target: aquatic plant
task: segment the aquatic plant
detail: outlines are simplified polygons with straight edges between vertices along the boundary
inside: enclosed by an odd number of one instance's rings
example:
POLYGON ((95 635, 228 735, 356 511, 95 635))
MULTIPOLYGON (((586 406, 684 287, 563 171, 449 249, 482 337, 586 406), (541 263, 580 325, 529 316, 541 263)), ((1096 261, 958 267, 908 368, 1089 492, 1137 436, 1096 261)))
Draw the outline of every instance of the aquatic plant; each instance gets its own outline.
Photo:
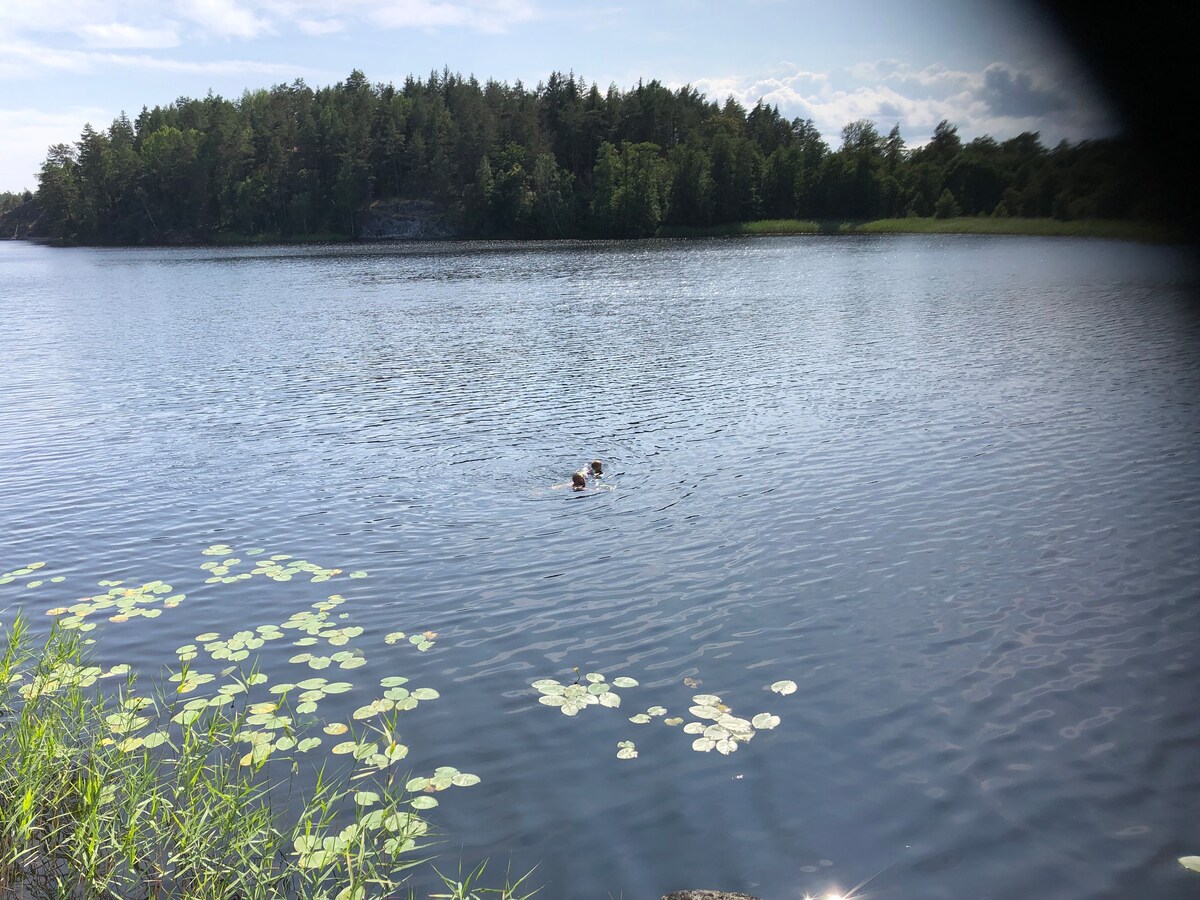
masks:
MULTIPOLYGON (((693 696, 689 711, 696 720, 684 725, 685 719, 679 716, 668 716, 668 709, 660 705, 650 706, 646 711, 627 717, 631 724, 646 725, 658 718, 668 727, 683 725, 683 733, 696 736, 692 743, 692 749, 699 752, 715 750, 724 756, 735 752, 741 744, 749 742, 757 732, 773 729, 781 723, 779 716, 766 712, 758 713, 749 720, 733 715, 732 709, 716 694, 698 694, 693 696)), ((587 673, 582 683, 577 675, 575 681, 565 684, 554 679, 540 679, 530 685, 541 694, 538 703, 558 708, 566 716, 574 716, 588 706, 620 707, 621 698, 611 687, 632 688, 640 685, 637 680, 627 676, 615 677, 609 685, 602 673, 587 673)), ((798 690, 794 681, 782 680, 768 686, 771 691, 786 696, 798 690)), ((632 759, 639 755, 632 741, 623 741, 618 744, 617 758, 632 759)), ((684 679, 685 686, 699 686, 698 680, 689 677, 684 679)))
POLYGON ((434 868, 435 872, 442 881, 446 889, 445 893, 430 894, 430 900, 482 900, 486 897, 496 897, 502 900, 528 900, 541 890, 537 889, 525 894, 518 894, 523 884, 532 874, 532 870, 513 882, 511 872, 507 872, 503 886, 493 888, 483 887, 478 883, 483 875, 487 865, 485 860, 474 869, 464 874, 460 864, 457 877, 451 877, 434 868))
MULTIPOLYGON (((174 651, 179 664, 144 692, 131 664, 96 665, 93 633, 98 625, 156 618, 187 599, 159 580, 135 584, 101 581, 102 592, 47 611, 56 620, 48 635, 36 640, 23 614, 0 633, 0 891, 19 885, 22 897, 330 898, 348 900, 395 894, 413 866, 425 860, 432 830, 422 813, 439 805, 434 793, 479 783, 479 776, 442 765, 425 777, 398 768, 410 750, 399 738, 398 716, 440 696, 432 687, 409 687, 405 677, 390 674, 369 690, 317 675, 290 683, 259 672, 257 652, 268 643, 288 638, 302 650, 289 661, 315 669, 351 670, 366 664, 366 653, 354 644, 365 629, 346 620, 345 597, 335 593, 279 623, 248 626, 228 634, 208 630, 174 651), (321 721, 316 714, 327 696, 364 692, 348 722, 321 721), (343 738, 302 770, 300 762, 324 746, 323 734, 343 738)), ((368 577, 278 554, 245 564, 228 544, 207 547, 206 584, 235 584, 260 576, 283 582, 304 575, 311 582, 368 577)), ((5 583, 15 583, 44 567, 36 562, 4 574, 5 583)), ((435 634, 423 631, 413 645, 427 651, 435 634)), ((242 555, 256 558, 266 551, 256 547, 242 555)))
POLYGON ((565 715, 574 716, 589 705, 596 705, 615 709, 621 705, 621 697, 612 687, 629 688, 639 685, 635 679, 625 676, 620 676, 614 679, 611 686, 606 680, 604 675, 597 673, 588 673, 585 677, 586 684, 577 680, 572 683, 564 684, 552 679, 541 679, 531 685, 542 694, 538 701, 544 705, 556 707, 565 715))

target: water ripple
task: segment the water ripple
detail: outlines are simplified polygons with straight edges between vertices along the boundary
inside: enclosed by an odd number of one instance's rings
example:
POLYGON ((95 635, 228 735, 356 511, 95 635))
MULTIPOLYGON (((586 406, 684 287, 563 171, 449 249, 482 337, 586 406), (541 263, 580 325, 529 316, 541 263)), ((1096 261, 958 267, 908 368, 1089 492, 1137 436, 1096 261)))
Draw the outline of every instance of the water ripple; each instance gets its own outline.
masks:
MULTIPOLYGON (((404 663, 444 695, 412 721, 413 766, 448 760, 485 781, 438 810, 460 853, 535 865, 551 896, 657 896, 684 883, 726 885, 769 897, 845 888, 879 872, 866 890, 883 897, 1194 896, 1195 886, 1173 861, 1196 847, 1200 585, 1200 316, 1195 268, 1181 251, 1100 241, 1003 238, 848 237, 641 243, 490 243, 216 250, 64 250, 0 243, 0 386, 6 435, 0 445, 0 567, 51 558, 79 592, 105 577, 158 577, 196 586, 199 548, 220 539, 371 570, 349 604, 375 640, 394 628, 438 630, 438 646, 404 663), (629 725, 621 715, 565 718, 537 704, 529 682, 577 668, 640 678, 627 704, 687 708, 693 678, 741 711, 777 710, 784 722, 730 759, 692 753, 678 730, 629 725), (606 461, 605 490, 578 494, 557 486, 594 456, 606 461), (633 765, 614 760, 615 741, 635 737, 642 754, 633 765), (789 699, 763 691, 780 677, 800 685, 789 699)), ((236 594, 198 585, 193 601, 150 631, 113 631, 104 652, 158 665, 166 648, 252 612, 266 624, 317 598, 302 585, 250 585, 236 594)))

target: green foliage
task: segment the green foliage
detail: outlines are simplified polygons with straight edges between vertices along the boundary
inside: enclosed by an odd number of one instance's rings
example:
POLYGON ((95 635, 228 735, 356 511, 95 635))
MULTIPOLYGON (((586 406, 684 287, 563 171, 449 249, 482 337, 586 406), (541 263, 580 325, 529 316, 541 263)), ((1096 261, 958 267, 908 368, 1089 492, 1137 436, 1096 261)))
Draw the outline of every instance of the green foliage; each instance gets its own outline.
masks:
POLYGON ((962 213, 961 207, 948 187, 942 191, 935 205, 934 212, 934 217, 938 219, 945 219, 959 217, 962 213))
POLYGON ((460 866, 456 877, 447 875, 439 870, 435 870, 445 887, 447 892, 430 895, 431 900, 484 900, 490 896, 501 900, 528 900, 536 894, 539 888, 527 893, 521 893, 523 884, 532 875, 530 871, 513 882, 511 872, 507 872, 504 885, 497 888, 482 887, 479 883, 487 866, 486 860, 465 874, 460 866))
MULTIPOLYGON (((365 630, 347 619, 344 596, 334 593, 276 624, 246 625, 225 635, 208 630, 175 650, 179 664, 144 691, 133 665, 98 665, 95 636, 101 628, 151 621, 187 602, 188 596, 158 579, 139 583, 105 580, 94 595, 47 611, 56 620, 49 634, 37 639, 21 614, 0 638, 0 889, 24 897, 344 898, 391 896, 422 858, 432 832, 423 812, 438 806, 437 792, 477 784, 480 777, 443 765, 424 777, 400 769, 409 749, 399 738, 399 716, 439 697, 435 688, 407 686, 408 679, 395 674, 364 690, 349 723, 325 721, 319 730, 340 741, 329 746, 317 731, 319 706, 329 696, 361 692, 352 682, 315 675, 290 683, 259 672, 256 653, 268 643, 287 639, 304 650, 290 661, 315 669, 351 670, 365 663, 365 652, 354 645, 365 630)), ((229 545, 213 544, 200 568, 210 586, 239 584, 258 577, 281 583, 304 577, 311 584, 368 577, 257 548, 238 553, 229 545)), ((39 560, 0 574, 0 584, 35 590, 65 581, 39 560)), ((403 645, 429 650, 435 633, 425 631, 403 645)), ((518 883, 490 893, 513 897, 518 883)))
POLYGON ((941 122, 925 146, 910 150, 896 126, 884 137, 870 119, 847 124, 841 147, 832 153, 810 120, 785 120, 775 108, 760 103, 748 111, 733 101, 718 106, 690 86, 673 91, 656 81, 606 93, 574 76, 555 73, 535 88, 462 77, 447 70, 401 84, 370 84, 357 69, 343 82, 314 90, 300 80, 229 100, 213 95, 143 110, 134 122, 122 115, 104 132, 87 126, 76 143, 54 145, 41 169, 37 199, 52 237, 93 243, 244 242, 326 236, 355 237, 374 201, 396 198, 432 200, 469 236, 563 237, 652 235, 661 226, 702 228, 759 219, 846 220, 957 215, 939 200, 949 191, 963 214, 1026 217, 1148 219, 1179 213, 1121 141, 1088 141, 1045 149, 1034 133, 999 142, 983 136, 964 144, 951 123, 941 122))
POLYGON ((32 193, 28 191, 20 192, 13 192, 5 191, 0 193, 0 216, 33 199, 32 193))

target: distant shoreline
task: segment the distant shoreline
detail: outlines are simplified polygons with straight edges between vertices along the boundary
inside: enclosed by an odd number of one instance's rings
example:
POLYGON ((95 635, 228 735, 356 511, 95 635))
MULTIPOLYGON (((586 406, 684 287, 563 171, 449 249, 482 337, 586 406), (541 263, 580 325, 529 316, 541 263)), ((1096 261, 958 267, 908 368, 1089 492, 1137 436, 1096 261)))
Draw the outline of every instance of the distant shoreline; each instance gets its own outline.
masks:
POLYGON ((957 234, 1092 237, 1156 243, 1184 242, 1188 237, 1182 231, 1160 223, 1105 219, 1064 221, 1050 218, 983 217, 925 218, 908 217, 855 222, 846 221, 763 220, 703 227, 662 226, 656 235, 661 238, 674 238, 815 234, 957 234))
MULTIPOLYGON (((909 217, 865 221, 761 220, 701 227, 661 226, 650 240, 799 235, 963 234, 1101 238, 1163 244, 1188 242, 1190 236, 1183 229, 1160 223, 1108 219, 1063 221, 1049 218, 994 218, 990 217, 922 218, 909 217)), ((431 237, 364 239, 333 233, 301 235, 284 235, 277 233, 248 235, 222 231, 203 239, 181 235, 177 239, 151 244, 95 244, 59 241, 33 236, 7 239, 27 239, 53 246, 167 247, 174 246, 201 247, 326 244, 377 244, 480 240, 518 240, 536 242, 558 239, 493 236, 485 238, 462 235, 431 237)), ((598 237, 571 240, 612 240, 598 237)))

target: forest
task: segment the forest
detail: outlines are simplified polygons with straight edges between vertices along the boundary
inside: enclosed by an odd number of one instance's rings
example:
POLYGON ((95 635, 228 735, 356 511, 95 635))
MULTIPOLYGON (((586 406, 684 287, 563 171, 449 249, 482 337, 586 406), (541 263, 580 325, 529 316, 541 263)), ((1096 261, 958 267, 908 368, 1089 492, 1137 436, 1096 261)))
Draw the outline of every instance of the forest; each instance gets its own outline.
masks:
POLYGON ((662 226, 703 227, 762 219, 865 221, 884 218, 973 216, 1159 220, 1172 217, 1170 200, 1123 138, 1044 146, 1035 132, 1000 141, 984 136, 965 142, 945 120, 920 147, 908 147, 897 125, 885 134, 869 119, 846 124, 836 150, 824 142, 811 120, 786 118, 762 101, 748 109, 731 97, 718 104, 690 86, 672 90, 656 80, 604 91, 572 74, 555 73, 533 89, 444 71, 401 84, 372 84, 358 69, 335 85, 313 89, 301 81, 246 92, 236 101, 214 95, 143 109, 134 121, 123 114, 102 131, 87 125, 77 142, 52 145, 40 170, 37 196, 46 235, 65 241, 105 244, 165 243, 239 237, 357 236, 366 210, 379 201, 400 198, 432 201, 455 234, 467 237, 639 237, 653 235, 662 226))

